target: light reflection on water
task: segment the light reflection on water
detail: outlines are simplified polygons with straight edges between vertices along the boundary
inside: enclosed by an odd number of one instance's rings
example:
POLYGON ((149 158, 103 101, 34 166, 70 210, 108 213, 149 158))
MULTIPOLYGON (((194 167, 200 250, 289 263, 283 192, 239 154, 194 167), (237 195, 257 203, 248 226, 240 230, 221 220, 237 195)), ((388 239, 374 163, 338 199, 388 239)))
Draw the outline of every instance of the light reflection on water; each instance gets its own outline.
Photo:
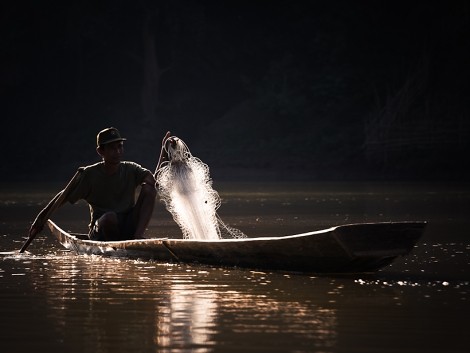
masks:
MULTIPOLYGON (((470 242, 461 228, 444 227, 446 218, 456 219, 456 224, 464 224, 466 215, 460 208, 470 200, 455 192, 450 195, 460 200, 457 206, 441 201, 440 194, 447 200, 448 194, 420 193, 413 189, 409 196, 402 189, 390 195, 380 192, 344 191, 329 195, 330 189, 255 194, 227 191, 221 214, 224 220, 252 236, 289 234, 352 221, 393 219, 431 221, 429 232, 413 253, 374 275, 358 275, 327 277, 208 267, 204 266, 159 263, 74 255, 61 249, 51 237, 42 235, 31 244, 29 255, 0 255, 0 298, 2 319, 0 323, 0 350, 20 352, 32 351, 63 352, 202 352, 393 352, 404 351, 423 352, 464 351, 470 346, 468 316, 470 312, 470 242), (441 234, 442 228, 451 233, 441 234)), ((17 220, 27 217, 28 223, 40 206, 23 194, 18 200, 10 192, 7 204, 0 207, 4 211, 0 226, 0 252, 21 248, 25 225, 17 220)), ((87 219, 77 219, 76 211, 59 214, 60 224, 78 232, 86 226, 87 219)), ((151 225, 151 232, 160 232, 160 221, 167 232, 177 234, 178 230, 158 212, 151 225)))
MULTIPOLYGON (((56 335, 52 340, 75 342, 85 350, 93 348, 95 352, 107 352, 118 347, 121 352, 124 347, 142 347, 143 328, 147 339, 151 337, 153 345, 147 342, 144 348, 155 347, 162 352, 179 350, 197 352, 210 352, 218 342, 218 335, 242 336, 246 339, 241 342, 234 338, 226 351, 250 350, 261 335, 268 337, 261 341, 265 350, 272 343, 272 351, 278 351, 276 344, 267 339, 273 335, 295 336, 316 347, 333 347, 336 339, 336 310, 297 301, 287 289, 270 286, 272 282, 292 279, 292 276, 261 272, 211 268, 201 268, 184 265, 171 265, 116 259, 105 259, 93 256, 75 256, 71 254, 51 254, 40 256, 11 256, 2 258, 4 267, 11 265, 11 276, 21 274, 26 277, 38 296, 46 301, 44 308, 49 321, 53 323, 56 335), (87 341, 81 341, 80 337, 86 337, 87 341)), ((14 286, 21 286, 25 283, 17 282, 14 286)))
MULTIPOLYGON (((4 256, 0 264, 0 272, 2 303, 10 303, 6 311, 15 316, 0 325, 1 334, 10 333, 2 342, 4 347, 15 347, 19 352, 33 349, 42 343, 52 352, 65 349, 69 351, 122 352, 139 347, 140 351, 177 352, 190 352, 288 351, 293 347, 298 351, 336 352, 341 351, 362 351, 365 347, 384 348, 384 339, 392 350, 401 347, 384 333, 391 328, 394 335, 403 336, 405 343, 410 329, 417 338, 422 351, 433 351, 433 334, 451 337, 466 330, 469 326, 459 326, 468 313, 469 281, 456 278, 448 281, 426 276, 397 274, 393 269, 371 276, 326 277, 159 263, 76 255, 56 249, 49 239, 41 237, 39 241, 51 249, 41 254, 16 255, 4 256), (39 337, 33 340, 22 341, 19 332, 31 324, 39 337), (368 341, 356 342, 357 335, 368 341), (422 321, 431 320, 423 328, 422 321)), ((453 255, 443 244, 441 248, 424 246, 425 253, 432 249, 437 257, 439 251, 453 255)), ((456 342, 458 347, 469 339, 460 335, 456 342)), ((456 250, 468 264, 469 256, 456 250)))

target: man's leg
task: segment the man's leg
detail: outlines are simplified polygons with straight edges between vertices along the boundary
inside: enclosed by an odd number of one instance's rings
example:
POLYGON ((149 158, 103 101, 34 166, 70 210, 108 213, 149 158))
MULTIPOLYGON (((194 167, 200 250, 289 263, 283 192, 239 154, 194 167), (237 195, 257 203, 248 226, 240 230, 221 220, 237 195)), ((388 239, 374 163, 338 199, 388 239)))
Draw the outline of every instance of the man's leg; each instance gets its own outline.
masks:
POLYGON ((144 233, 149 223, 153 213, 155 202, 156 194, 156 190, 154 186, 145 183, 141 186, 141 190, 138 199, 134 208, 132 216, 136 226, 134 236, 135 239, 143 238, 144 233))
POLYGON ((92 240, 100 240, 104 241, 119 240, 120 238, 120 232, 117 215, 113 212, 108 212, 101 216, 95 223, 94 230, 94 236, 98 238, 92 240))

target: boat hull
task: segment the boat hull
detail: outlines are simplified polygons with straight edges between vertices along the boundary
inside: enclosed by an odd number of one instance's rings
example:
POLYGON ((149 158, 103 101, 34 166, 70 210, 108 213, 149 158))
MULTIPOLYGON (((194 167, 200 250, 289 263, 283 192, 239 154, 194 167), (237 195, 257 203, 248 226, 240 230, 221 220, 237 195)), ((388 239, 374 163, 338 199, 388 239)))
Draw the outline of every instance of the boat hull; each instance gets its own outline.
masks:
POLYGON ((216 241, 160 238, 106 242, 94 241, 79 238, 61 229, 49 219, 48 224, 51 231, 64 247, 79 254, 90 254, 167 262, 196 263, 215 266, 240 267, 245 268, 316 273, 344 273, 373 272, 391 263, 396 257, 406 255, 411 251, 424 232, 426 222, 407 222, 369 223, 342 225, 323 230, 289 236, 236 239, 224 239, 216 241))

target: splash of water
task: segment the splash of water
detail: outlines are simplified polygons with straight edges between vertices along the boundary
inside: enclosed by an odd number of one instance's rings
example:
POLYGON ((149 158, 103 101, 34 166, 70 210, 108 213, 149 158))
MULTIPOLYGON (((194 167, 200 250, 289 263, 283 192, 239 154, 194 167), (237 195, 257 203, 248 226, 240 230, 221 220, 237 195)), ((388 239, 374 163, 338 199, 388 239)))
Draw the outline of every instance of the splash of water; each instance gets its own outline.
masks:
POLYGON ((159 196, 181 229, 185 239, 209 240, 217 240, 228 237, 237 238, 247 237, 244 233, 223 223, 216 211, 220 207, 221 201, 218 193, 213 189, 208 166, 199 159, 192 156, 186 144, 180 139, 176 137, 170 137, 173 142, 165 147, 169 157, 169 161, 162 165, 157 174, 157 181, 159 196))

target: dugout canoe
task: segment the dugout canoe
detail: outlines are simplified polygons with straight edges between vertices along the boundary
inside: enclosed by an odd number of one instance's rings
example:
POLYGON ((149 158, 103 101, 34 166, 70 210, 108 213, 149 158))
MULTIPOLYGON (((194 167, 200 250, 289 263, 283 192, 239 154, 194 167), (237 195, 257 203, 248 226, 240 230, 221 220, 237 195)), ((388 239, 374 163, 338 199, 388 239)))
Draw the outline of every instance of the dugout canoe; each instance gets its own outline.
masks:
POLYGON ((48 225, 52 233, 64 247, 78 254, 99 255, 166 262, 194 263, 215 266, 317 273, 346 273, 373 272, 389 264, 398 257, 409 254, 423 234, 427 222, 403 222, 365 223, 341 225, 322 230, 288 236, 235 239, 224 239, 216 241, 159 238, 105 242, 88 240, 87 235, 72 234, 62 229, 52 221, 48 219, 48 225))

